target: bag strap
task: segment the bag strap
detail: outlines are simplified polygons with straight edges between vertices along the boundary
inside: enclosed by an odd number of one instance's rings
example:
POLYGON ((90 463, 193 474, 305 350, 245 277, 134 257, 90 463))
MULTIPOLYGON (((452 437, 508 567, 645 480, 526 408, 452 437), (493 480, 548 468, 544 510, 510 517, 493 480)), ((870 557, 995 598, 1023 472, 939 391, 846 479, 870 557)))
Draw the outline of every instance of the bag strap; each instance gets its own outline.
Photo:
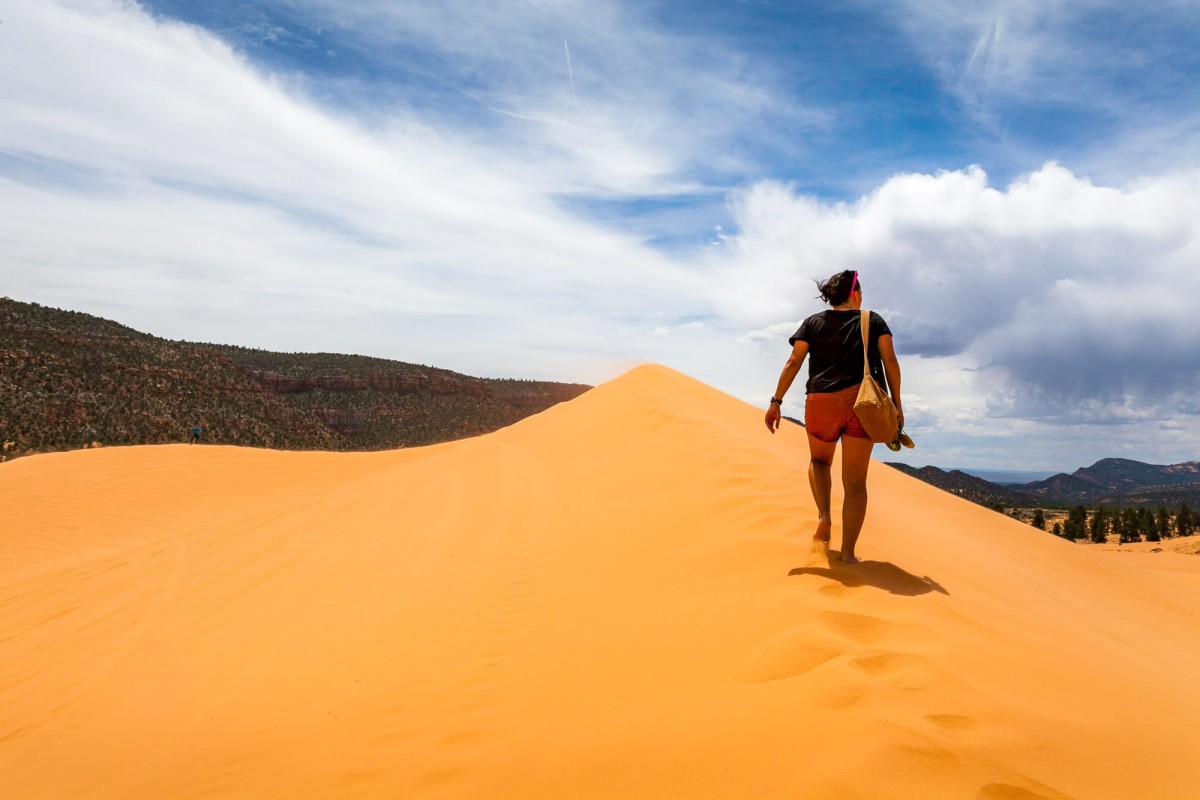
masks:
POLYGON ((868 376, 870 367, 868 357, 869 316, 870 310, 860 310, 860 329, 863 345, 864 367, 864 379, 868 376))

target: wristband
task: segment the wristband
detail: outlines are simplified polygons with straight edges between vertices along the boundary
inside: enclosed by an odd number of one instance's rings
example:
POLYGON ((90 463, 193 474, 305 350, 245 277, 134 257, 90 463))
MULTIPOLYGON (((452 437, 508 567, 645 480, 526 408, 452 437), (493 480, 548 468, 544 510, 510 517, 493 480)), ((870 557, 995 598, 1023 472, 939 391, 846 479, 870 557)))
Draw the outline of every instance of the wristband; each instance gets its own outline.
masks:
POLYGON ((782 400, 773 396, 772 396, 770 400, 770 404, 782 405, 782 400))

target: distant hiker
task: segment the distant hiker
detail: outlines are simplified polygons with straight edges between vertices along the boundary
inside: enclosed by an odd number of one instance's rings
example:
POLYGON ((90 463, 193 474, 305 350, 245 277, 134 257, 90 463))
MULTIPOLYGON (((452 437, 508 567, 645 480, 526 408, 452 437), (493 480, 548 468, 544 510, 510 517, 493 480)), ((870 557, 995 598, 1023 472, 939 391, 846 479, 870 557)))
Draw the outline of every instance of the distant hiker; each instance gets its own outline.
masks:
POLYGON ((192 428, 192 436, 190 444, 194 444, 200 440, 201 428, 199 426, 192 428))
MULTIPOLYGON (((781 422, 781 403, 807 356, 811 355, 806 391, 805 424, 810 450, 809 483, 820 516, 813 538, 815 545, 828 549, 831 531, 831 464, 839 438, 843 443, 841 479, 844 488, 842 548, 840 558, 843 562, 856 563, 855 547, 866 514, 867 498, 866 480, 873 444, 853 409, 864 371, 859 309, 862 305, 862 285, 857 271, 845 270, 818 284, 820 296, 832 309, 809 316, 789 340, 793 348, 781 374, 764 421, 773 434, 781 422)), ((901 375, 889 326, 879 314, 870 312, 868 356, 871 374, 881 386, 886 386, 899 415, 900 429, 904 422, 900 393, 901 375)))

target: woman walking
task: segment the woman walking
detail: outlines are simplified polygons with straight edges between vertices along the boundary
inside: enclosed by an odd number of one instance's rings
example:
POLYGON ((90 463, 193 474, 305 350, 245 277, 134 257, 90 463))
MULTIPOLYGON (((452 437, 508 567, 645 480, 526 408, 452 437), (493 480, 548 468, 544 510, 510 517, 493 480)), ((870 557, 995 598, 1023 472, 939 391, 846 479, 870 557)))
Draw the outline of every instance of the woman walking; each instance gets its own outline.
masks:
MULTIPOLYGON (((793 348, 779 378, 777 388, 766 413, 766 425, 773 434, 780 424, 782 399, 791 386, 806 358, 810 357, 804 418, 811 455, 808 476, 819 517, 813 538, 815 545, 828 549, 831 530, 831 464, 839 439, 842 443, 841 479, 844 491, 841 561, 857 564, 855 549, 867 508, 866 480, 873 444, 853 409, 864 371, 860 316, 862 285, 857 271, 845 270, 818 284, 821 297, 831 308, 806 318, 789 341, 793 348)), ((901 376, 890 329, 882 317, 870 311, 867 356, 873 378, 887 388, 898 413, 900 429, 904 420, 900 394, 901 376)))

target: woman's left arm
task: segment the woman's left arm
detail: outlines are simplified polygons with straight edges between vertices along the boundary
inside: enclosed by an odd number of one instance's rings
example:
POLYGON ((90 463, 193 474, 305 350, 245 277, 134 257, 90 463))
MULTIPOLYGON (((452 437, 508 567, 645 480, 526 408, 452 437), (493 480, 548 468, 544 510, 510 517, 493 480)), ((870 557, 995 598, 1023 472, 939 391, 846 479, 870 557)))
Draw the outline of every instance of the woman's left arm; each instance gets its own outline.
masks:
POLYGON ((901 399, 901 372, 899 364, 894 348, 893 338, 889 333, 879 337, 878 344, 890 395, 898 413, 899 426, 902 430, 904 423, 904 414, 901 399))

